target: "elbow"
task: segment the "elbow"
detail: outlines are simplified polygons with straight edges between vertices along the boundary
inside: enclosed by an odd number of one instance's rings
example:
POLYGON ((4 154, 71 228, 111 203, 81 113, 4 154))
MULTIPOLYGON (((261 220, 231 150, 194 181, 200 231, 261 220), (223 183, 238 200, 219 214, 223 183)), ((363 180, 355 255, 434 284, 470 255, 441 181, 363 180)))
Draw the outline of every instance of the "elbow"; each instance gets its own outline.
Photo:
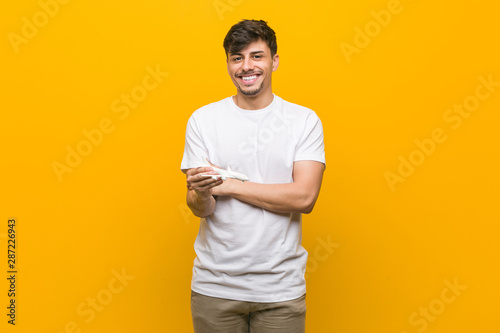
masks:
POLYGON ((312 211, 314 207, 314 203, 311 205, 309 205, 303 208, 301 213, 306 214, 310 214, 312 211))
POLYGON ((193 210, 194 215, 200 218, 206 218, 214 213, 215 210, 213 209, 209 209, 211 210, 206 210, 194 212, 193 210))
POLYGON ((309 208, 305 210, 301 213, 306 214, 310 214, 312 212, 312 208, 309 208))
POLYGON ((209 198, 204 199, 199 197, 194 194, 194 191, 188 191, 186 202, 188 207, 194 215, 200 218, 205 218, 213 214, 215 210, 215 206, 216 206, 214 197, 210 196, 209 198))
POLYGON ((187 203, 187 205, 190 211, 191 211, 193 215, 199 218, 205 218, 210 215, 213 214, 214 209, 209 209, 212 207, 206 207, 202 206, 200 207, 194 204, 188 200, 187 203))
POLYGON ((307 214, 311 213, 315 205, 317 197, 315 196, 313 197, 304 199, 299 209, 299 212, 303 214, 307 214))
POLYGON ((214 210, 210 210, 205 208, 199 209, 199 207, 197 207, 193 206, 188 203, 188 206, 193 214, 194 215, 199 218, 205 218, 213 214, 214 210))
POLYGON ((316 190, 309 189, 309 191, 305 191, 305 192, 302 198, 301 213, 306 214, 310 214, 315 206, 317 200, 319 195, 319 188, 316 190))
POLYGON ((205 218, 210 215, 205 212, 198 211, 194 210, 191 210, 193 214, 194 215, 199 218, 205 218))

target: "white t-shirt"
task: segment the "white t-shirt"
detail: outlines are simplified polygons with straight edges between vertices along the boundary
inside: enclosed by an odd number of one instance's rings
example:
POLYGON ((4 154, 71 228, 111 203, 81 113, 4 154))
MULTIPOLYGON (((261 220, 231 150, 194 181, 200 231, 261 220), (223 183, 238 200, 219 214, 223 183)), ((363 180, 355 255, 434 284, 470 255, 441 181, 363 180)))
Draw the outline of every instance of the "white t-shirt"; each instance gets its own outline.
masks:
MULTIPOLYGON (((197 257, 194 262, 192 282, 192 290, 208 296, 252 302, 275 302, 291 300, 302 296, 306 290, 304 276, 308 252, 301 246, 302 230, 300 213, 279 214, 251 205, 230 197, 217 197, 215 213, 200 220, 200 229, 194 245, 197 257)), ((276 95, 273 101, 267 108, 256 110, 245 110, 238 107, 230 97, 203 107, 193 113, 187 124, 185 147, 181 168, 185 170, 203 165, 202 158, 207 157, 213 163, 225 169, 228 165, 233 171, 245 174, 253 183, 292 183, 293 162, 301 160, 311 160, 325 163, 322 123, 313 110, 285 101, 276 95)))

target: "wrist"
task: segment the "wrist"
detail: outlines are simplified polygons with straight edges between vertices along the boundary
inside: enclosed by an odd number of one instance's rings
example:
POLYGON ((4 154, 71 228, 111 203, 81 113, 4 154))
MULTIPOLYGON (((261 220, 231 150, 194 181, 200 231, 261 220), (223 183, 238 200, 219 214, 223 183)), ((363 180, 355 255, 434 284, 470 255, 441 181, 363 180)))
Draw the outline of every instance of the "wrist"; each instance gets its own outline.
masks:
POLYGON ((197 197, 200 202, 204 202, 208 201, 212 198, 212 194, 211 191, 205 191, 201 192, 195 191, 197 197))
POLYGON ((238 180, 236 180, 230 179, 232 180, 228 182, 226 189, 227 195, 232 196, 238 195, 240 187, 244 185, 244 183, 238 180))

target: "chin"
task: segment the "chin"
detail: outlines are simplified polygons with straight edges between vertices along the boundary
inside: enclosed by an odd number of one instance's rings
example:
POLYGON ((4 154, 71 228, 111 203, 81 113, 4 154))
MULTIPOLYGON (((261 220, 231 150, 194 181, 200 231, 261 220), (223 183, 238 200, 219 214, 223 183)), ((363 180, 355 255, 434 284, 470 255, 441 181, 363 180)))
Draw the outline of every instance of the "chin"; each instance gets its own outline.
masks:
POLYGON ((253 89, 243 90, 240 86, 239 90, 243 95, 248 96, 255 96, 259 94, 263 89, 263 85, 262 84, 259 88, 253 89))

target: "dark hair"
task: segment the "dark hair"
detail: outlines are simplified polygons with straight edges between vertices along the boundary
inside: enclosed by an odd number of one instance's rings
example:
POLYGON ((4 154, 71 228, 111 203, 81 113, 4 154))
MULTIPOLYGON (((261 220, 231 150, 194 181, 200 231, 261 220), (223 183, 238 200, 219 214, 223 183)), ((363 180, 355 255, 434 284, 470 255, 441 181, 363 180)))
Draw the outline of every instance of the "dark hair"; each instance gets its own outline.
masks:
POLYGON ((229 53, 235 53, 244 49, 251 43, 260 39, 261 39, 267 44, 271 51, 271 56, 274 56, 277 52, 277 45, 275 31, 268 26, 266 21, 260 20, 243 20, 232 26, 225 37, 223 44, 227 58, 229 53))

